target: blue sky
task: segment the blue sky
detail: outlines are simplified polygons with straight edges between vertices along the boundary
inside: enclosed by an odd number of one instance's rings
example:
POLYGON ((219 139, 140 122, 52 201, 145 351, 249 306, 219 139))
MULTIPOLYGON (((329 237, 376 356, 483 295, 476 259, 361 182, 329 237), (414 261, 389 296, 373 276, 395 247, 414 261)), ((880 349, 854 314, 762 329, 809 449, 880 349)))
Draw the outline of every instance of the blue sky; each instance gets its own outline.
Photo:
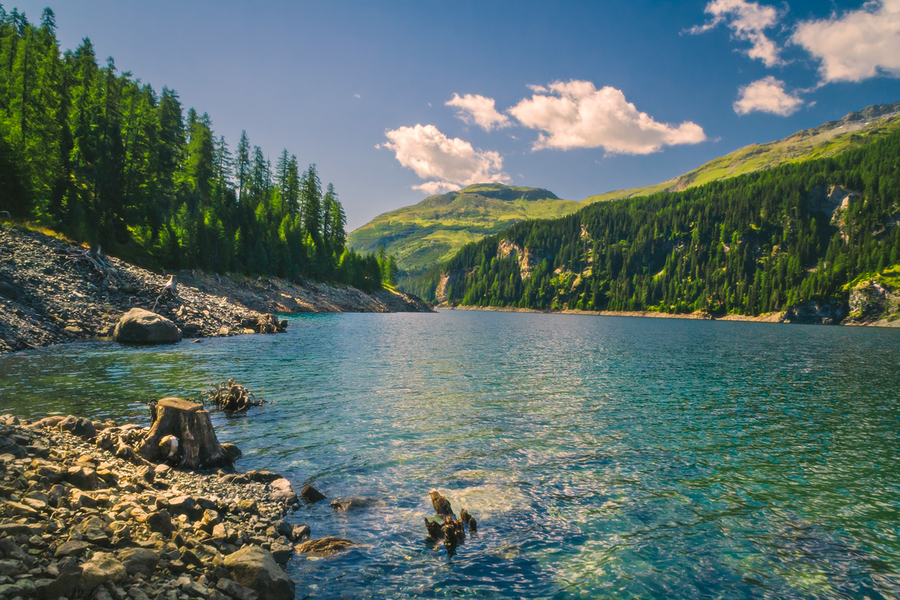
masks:
POLYGON ((581 200, 592 194, 660 182, 750 143, 771 141, 873 104, 900 101, 900 0, 760 3, 745 0, 590 2, 474 1, 282 2, 69 0, 55 2, 4 1, 7 10, 17 7, 37 22, 45 5, 55 10, 62 49, 75 48, 87 35, 101 58, 112 55, 118 68, 161 90, 164 85, 177 90, 184 105, 210 114, 214 129, 234 148, 242 130, 274 160, 284 147, 303 165, 315 162, 324 183, 333 182, 353 230, 381 212, 416 203, 432 192, 488 180, 549 189, 563 198, 581 200))

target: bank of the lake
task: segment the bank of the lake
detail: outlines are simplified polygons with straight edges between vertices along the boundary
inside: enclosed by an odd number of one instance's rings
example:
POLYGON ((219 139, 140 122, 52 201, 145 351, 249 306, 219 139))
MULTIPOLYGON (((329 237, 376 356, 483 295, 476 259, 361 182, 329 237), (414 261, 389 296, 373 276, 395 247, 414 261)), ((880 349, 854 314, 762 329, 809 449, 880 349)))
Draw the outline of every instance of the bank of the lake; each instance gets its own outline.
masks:
POLYGON ((430 598, 470 596, 505 598, 759 598, 893 598, 900 594, 900 487, 893 468, 898 454, 896 376, 900 342, 897 329, 799 326, 701 320, 609 318, 440 310, 437 314, 322 314, 289 316, 286 334, 208 339, 151 349, 96 342, 39 349, 0 357, 0 394, 8 411, 21 415, 84 414, 98 421, 146 422, 146 401, 166 395, 188 396, 230 375, 270 402, 246 417, 211 414, 219 436, 244 450, 241 468, 282 472, 297 490, 309 482, 328 496, 361 499, 343 513, 324 503, 300 507, 287 522, 309 525, 315 535, 353 539, 356 547, 320 560, 294 554, 286 566, 301 598, 430 598), (427 491, 434 488, 478 517, 479 529, 450 558, 442 545, 427 541, 422 519, 433 514, 427 491))
POLYGON ((36 231, 0 223, 0 354, 26 349, 107 336, 120 316, 133 308, 143 308, 160 314, 175 322, 187 338, 230 336, 251 332, 263 313, 334 312, 379 312, 430 311, 429 306, 416 297, 390 290, 367 294, 354 288, 314 283, 296 284, 273 277, 255 279, 191 271, 159 273, 107 256, 91 256, 88 248, 36 231), (171 279, 176 283, 175 293, 162 293, 171 279))

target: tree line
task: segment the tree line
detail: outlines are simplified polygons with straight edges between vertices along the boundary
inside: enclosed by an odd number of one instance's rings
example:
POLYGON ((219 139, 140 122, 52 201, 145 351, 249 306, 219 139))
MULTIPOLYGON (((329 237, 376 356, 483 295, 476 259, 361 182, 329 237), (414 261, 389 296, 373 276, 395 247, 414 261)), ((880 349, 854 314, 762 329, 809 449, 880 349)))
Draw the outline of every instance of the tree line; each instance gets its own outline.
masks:
POLYGON ((900 261, 900 134, 894 134, 869 146, 824 159, 783 166, 678 192, 593 204, 572 215, 558 219, 521 222, 504 232, 468 245, 443 266, 401 278, 401 287, 433 301, 441 277, 450 274, 446 300, 454 304, 548 309, 645 310, 678 313, 697 311, 751 315, 780 310, 803 301, 847 301, 847 284, 863 274, 882 272, 900 261), (518 252, 504 257, 499 251, 503 240, 527 251, 533 258, 530 274, 523 278, 518 252), (828 196, 836 187, 859 193, 858 199, 834 212, 828 196))
POLYGON ((184 107, 176 91, 164 87, 160 93, 127 72, 119 72, 111 56, 101 67, 88 37, 73 51, 59 49, 53 10, 44 8, 39 24, 31 24, 24 13, 0 7, 0 210, 8 210, 14 218, 35 222, 77 240, 101 244, 107 251, 149 266, 171 269, 198 268, 218 272, 233 272, 343 282, 369 291, 381 288, 384 270, 376 255, 361 255, 346 247, 346 216, 332 184, 323 187, 314 163, 301 172, 296 156, 284 149, 273 164, 259 146, 252 146, 245 131, 233 152, 223 137, 215 134, 210 116, 184 107))

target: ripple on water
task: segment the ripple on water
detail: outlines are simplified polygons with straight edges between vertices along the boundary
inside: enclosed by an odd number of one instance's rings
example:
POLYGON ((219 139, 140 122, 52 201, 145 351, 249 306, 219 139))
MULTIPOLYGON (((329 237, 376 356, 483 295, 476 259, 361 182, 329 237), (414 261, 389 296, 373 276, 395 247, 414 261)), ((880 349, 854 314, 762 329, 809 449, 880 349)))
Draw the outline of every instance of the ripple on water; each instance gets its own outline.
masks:
POLYGON ((267 468, 285 473, 297 488, 309 481, 331 498, 353 496, 375 499, 364 506, 337 513, 326 503, 300 507, 290 520, 309 524, 316 536, 337 535, 358 541, 357 549, 325 560, 298 556, 288 565, 301 597, 667 598, 680 597, 753 598, 761 597, 884 598, 900 597, 900 484, 894 467, 900 446, 896 369, 900 338, 897 331, 711 322, 492 313, 441 312, 436 315, 294 315, 287 335, 228 338, 149 349, 94 342, 0 357, 0 397, 4 410, 27 416, 66 413, 147 422, 146 401, 168 395, 194 396, 211 383, 233 377, 270 402, 242 418, 213 413, 218 435, 243 449, 242 468, 267 468), (433 487, 477 517, 480 527, 453 556, 426 540, 422 520, 433 512, 427 494, 433 487))

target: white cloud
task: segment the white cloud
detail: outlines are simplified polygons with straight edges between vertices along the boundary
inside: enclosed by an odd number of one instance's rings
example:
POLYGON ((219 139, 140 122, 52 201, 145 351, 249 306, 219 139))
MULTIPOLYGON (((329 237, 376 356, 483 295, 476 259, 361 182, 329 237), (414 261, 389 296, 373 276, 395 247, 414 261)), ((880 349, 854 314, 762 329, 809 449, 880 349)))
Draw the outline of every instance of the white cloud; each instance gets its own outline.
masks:
POLYGON ((639 112, 633 104, 627 102, 623 93, 615 88, 607 87, 597 90, 590 81, 571 81, 567 83, 557 82, 549 85, 545 95, 537 93, 529 99, 524 99, 508 110, 522 125, 542 132, 533 146, 534 150, 546 148, 566 149, 603 147, 608 153, 645 154, 657 151, 666 145, 698 143, 707 139, 701 127, 691 122, 686 122, 676 127, 656 121, 645 113, 639 112))
POLYGON ((467 94, 461 97, 454 92, 453 98, 444 104, 457 108, 457 116, 468 124, 476 124, 486 131, 511 126, 508 117, 498 112, 495 108, 495 100, 479 95, 467 94))
POLYGON ((819 72, 823 82, 846 81, 857 82, 884 74, 900 77, 900 0, 885 0, 865 3, 861 9, 823 20, 807 21, 799 23, 792 37, 792 42, 801 46, 821 61, 819 72))
POLYGON ((394 151, 396 158, 402 166, 412 169, 422 180, 431 180, 414 188, 430 193, 435 193, 439 191, 448 191, 476 183, 495 182, 510 182, 509 176, 502 172, 502 159, 498 152, 475 150, 470 143, 458 138, 448 138, 434 126, 418 124, 414 127, 403 127, 385 132, 388 140, 381 146, 394 151))
POLYGON ((803 100, 796 96, 788 93, 784 90, 784 82, 776 79, 772 76, 753 82, 744 87, 740 88, 740 98, 733 105, 735 112, 741 116, 753 112, 766 112, 783 116, 787 116, 794 113, 804 104, 803 100))
POLYGON ((749 58, 762 60, 766 66, 771 67, 782 63, 777 45, 764 34, 765 29, 773 27, 778 21, 778 12, 774 7, 761 5, 755 2, 748 2, 744 0, 711 0, 705 8, 705 12, 712 15, 712 19, 704 25, 691 28, 688 32, 694 34, 702 33, 715 27, 721 23, 726 22, 736 38, 745 41, 751 42, 752 46, 747 52, 749 58))

